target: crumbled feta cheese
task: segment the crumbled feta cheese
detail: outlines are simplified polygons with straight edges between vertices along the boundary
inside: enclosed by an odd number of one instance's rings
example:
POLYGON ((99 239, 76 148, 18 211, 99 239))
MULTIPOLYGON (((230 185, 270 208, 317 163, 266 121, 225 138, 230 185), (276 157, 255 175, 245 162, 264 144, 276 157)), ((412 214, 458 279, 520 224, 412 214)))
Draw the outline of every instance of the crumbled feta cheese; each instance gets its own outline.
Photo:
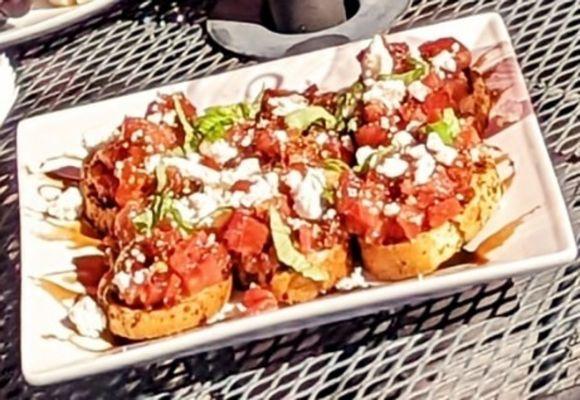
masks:
POLYGON ((323 217, 324 219, 328 220, 332 220, 336 217, 337 213, 337 211, 333 208, 329 208, 325 213, 323 217))
POLYGON ((203 141, 200 146, 199 149, 202 154, 214 160, 219 164, 224 164, 237 156, 238 152, 237 148, 229 144, 225 139, 219 139, 214 142, 203 141))
POLYGON ((407 147, 415 142, 414 138, 409 132, 405 131, 399 131, 394 135, 392 139, 392 143, 395 147, 399 149, 403 149, 407 147))
POLYGON ((416 80, 411 83, 408 87, 409 94, 416 99, 421 102, 425 101, 425 99, 429 93, 430 91, 429 87, 424 84, 419 80, 416 80))
POLYGON ((348 197, 350 197, 354 198, 358 196, 358 192, 357 189, 350 187, 347 188, 347 193, 348 197))
POLYGON ((138 129, 132 133, 131 138, 130 138, 132 142, 135 142, 144 137, 144 131, 140 129, 138 129))
POLYGON ((376 78, 381 74, 389 74, 393 72, 394 62, 392 56, 386 46, 383 37, 380 35, 375 35, 366 51, 363 54, 363 58, 361 64, 363 75, 366 78, 376 78))
POLYGON ((369 146, 362 146, 357 150, 355 155, 357 162, 358 165, 363 165, 368 159, 368 158, 376 152, 376 149, 373 148, 369 146))
POLYGON ((83 296, 75 303, 68 313, 68 319, 75 325, 76 329, 81 336, 95 338, 99 337, 106 327, 107 322, 105 314, 95 301, 89 296, 83 296))
POLYGON ((383 214, 388 217, 392 217, 398 215, 401 209, 400 205, 399 204, 395 202, 390 202, 392 203, 387 203, 383 208, 383 214))
POLYGON ((281 145, 283 145, 289 140, 287 132, 283 130, 275 130, 273 133, 274 136, 279 143, 281 145))
POLYGON ((336 283, 335 288, 341 291, 348 291, 359 288, 366 288, 370 286, 369 282, 367 282, 365 278, 361 267, 355 267, 352 273, 348 276, 341 279, 336 283))
POLYGON ((409 165, 406 161, 399 158, 389 157, 383 160, 376 168, 377 172, 389 178, 396 178, 401 176, 409 169, 409 165))
POLYGON ((410 120, 406 127, 406 130, 410 132, 414 132, 417 129, 423 125, 423 123, 419 121, 415 120, 410 120))
MULTIPOLYGON (((350 151, 352 151, 354 150, 353 143, 351 137, 347 135, 344 135, 340 137, 341 143, 344 148, 350 151)), ((353 129, 356 130, 356 129, 357 128, 353 129)))
POLYGON ((131 274, 125 271, 120 271, 114 274, 112 281, 113 285, 117 287, 120 293, 123 293, 127 291, 130 287, 132 282, 132 278, 131 274))
POLYGON ((133 276, 133 282, 139 285, 143 284, 147 280, 149 273, 150 272, 146 269, 143 268, 136 271, 133 276))
POLYGON ((147 120, 155 124, 160 124, 163 119, 163 115, 161 113, 157 112, 147 116, 147 120))
POLYGON ((428 154, 428 153, 424 144, 418 144, 418 145, 411 147, 406 150, 406 153, 415 159, 419 159, 423 157, 428 154))
POLYGON ((81 210, 82 202, 82 197, 78 188, 74 187, 69 187, 64 191, 55 199, 48 204, 47 211, 48 214, 58 219, 72 221, 78 219, 81 210))
POLYGON ((302 180, 302 176, 300 172, 296 170, 292 170, 286 174, 284 178, 284 181, 288 187, 289 187, 292 192, 296 191, 302 180))
POLYGON ((175 110, 169 110, 168 112, 163 115, 163 122, 168 125, 171 126, 175 126, 176 124, 176 120, 177 114, 175 110))
POLYGON ((427 183, 434 172, 436 164, 435 159, 428 153, 417 160, 415 164, 416 167, 414 175, 414 183, 417 185, 421 185, 427 183))
POLYGON ((323 214, 322 194, 323 194, 326 182, 324 171, 319 168, 309 168, 305 176, 296 189, 292 192, 294 199, 294 209, 301 217, 312 220, 316 220, 321 218, 323 214))
POLYGON ((429 150, 434 153, 434 156, 437 161, 442 164, 448 166, 452 165, 456 158, 458 154, 458 152, 455 148, 445 145, 438 134, 434 132, 429 134, 426 145, 429 150))
POLYGON ((291 113, 305 108, 309 106, 308 100, 304 97, 298 94, 292 94, 292 95, 281 97, 272 97, 268 99, 268 104, 273 107, 272 113, 277 116, 281 116, 283 117, 291 113))
MULTIPOLYGON (((144 160, 144 168, 145 170, 148 174, 152 174, 161 163, 162 159, 162 155, 156 154, 149 157, 144 160)), ((118 161, 115 165, 115 174, 117 177, 117 163, 120 163, 119 168, 120 169, 122 168, 123 164, 122 162, 118 161)))
POLYGON ((321 146, 325 145, 328 141, 330 137, 329 136, 326 132, 321 132, 316 136, 315 141, 319 146, 321 146))
POLYGON ((251 207, 255 205, 266 201, 274 197, 278 194, 278 179, 276 174, 272 172, 263 177, 260 176, 255 178, 254 182, 250 187, 247 193, 244 194, 240 199, 240 203, 245 207, 251 207))
POLYGON ((381 128, 385 129, 386 130, 390 130, 391 127, 390 124, 389 118, 383 116, 383 117, 380 118, 380 124, 381 128))
POLYGON ((399 107, 406 94, 406 86, 402 80, 386 80, 382 81, 378 81, 367 90, 363 95, 363 102, 377 101, 385 105, 389 109, 395 109, 399 107))
POLYGON ((243 138, 240 142, 240 145, 243 147, 249 147, 252 143, 254 138, 255 132, 255 130, 253 129, 248 129, 245 136, 243 138))
POLYGON ((190 153, 186 158, 174 156, 164 157, 162 162, 166 166, 171 166, 177 168, 182 176, 186 178, 196 179, 205 184, 217 184, 220 180, 220 172, 206 166, 200 163, 200 156, 196 153, 190 153))
POLYGON ((460 51, 460 47, 459 43, 456 42, 452 44, 451 48, 454 54, 455 53, 456 53, 460 51))
POLYGON ((443 50, 431 59, 431 62, 436 72, 440 77, 444 77, 445 75, 444 71, 451 72, 456 72, 457 66, 455 60, 452 53, 447 50, 443 50))

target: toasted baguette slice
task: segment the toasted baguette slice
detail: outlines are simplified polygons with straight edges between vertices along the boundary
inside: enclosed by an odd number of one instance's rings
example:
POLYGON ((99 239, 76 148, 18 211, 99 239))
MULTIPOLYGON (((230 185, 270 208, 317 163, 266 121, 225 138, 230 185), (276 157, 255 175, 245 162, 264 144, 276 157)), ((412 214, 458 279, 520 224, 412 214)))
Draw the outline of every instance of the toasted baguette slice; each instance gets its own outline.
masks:
POLYGON ((430 231, 424 232, 409 241, 390 245, 379 245, 369 244, 359 239, 364 267, 378 279, 390 281, 401 280, 431 273, 460 250, 462 246, 476 235, 490 218, 501 198, 503 190, 495 165, 491 164, 474 174, 471 182, 475 192, 473 197, 459 216, 430 231))
POLYGON ((218 312, 230 298, 232 287, 232 277, 222 282, 205 288, 195 295, 185 299, 173 307, 148 311, 135 309, 107 301, 102 301, 107 316, 109 329, 115 335, 133 340, 141 340, 162 337, 190 329, 201 325, 210 317, 218 312))
POLYGON ((275 273, 270 283, 271 290, 279 302, 287 304, 292 304, 305 302, 315 298, 325 291, 331 289, 340 279, 349 275, 352 271, 352 267, 347 244, 343 245, 337 245, 329 249, 311 253, 307 257, 309 261, 316 265, 322 266, 328 273, 329 279, 322 282, 317 282, 305 277, 298 272, 290 271, 279 272, 275 273))

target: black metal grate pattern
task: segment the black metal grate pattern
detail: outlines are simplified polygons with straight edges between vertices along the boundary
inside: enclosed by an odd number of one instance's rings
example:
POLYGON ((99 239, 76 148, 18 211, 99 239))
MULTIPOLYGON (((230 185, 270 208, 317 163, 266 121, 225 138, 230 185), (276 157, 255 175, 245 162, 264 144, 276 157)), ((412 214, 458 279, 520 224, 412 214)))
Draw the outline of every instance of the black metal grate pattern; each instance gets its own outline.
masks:
MULTIPOLYGON (((203 26, 205 2, 195 1, 144 2, 124 2, 123 6, 53 36, 46 44, 32 44, 10 51, 18 66, 20 97, 0 135, 0 398, 65 398, 126 397, 248 399, 295 399, 336 398, 340 399, 443 398, 521 398, 548 395, 580 384, 580 263, 518 279, 494 282, 440 298, 406 306, 341 323, 324 326, 191 357, 165 361, 46 388, 33 388, 24 383, 20 370, 19 349, 19 259, 17 187, 15 177, 15 124, 22 118, 177 81, 181 81, 240 66, 244 62, 214 47, 207 39, 203 26)), ((506 20, 570 208, 576 232, 580 232, 580 67, 580 5, 573 0, 555 1, 516 0, 486 1, 415 0, 395 28, 399 30, 430 22, 487 11, 499 11, 506 20)))

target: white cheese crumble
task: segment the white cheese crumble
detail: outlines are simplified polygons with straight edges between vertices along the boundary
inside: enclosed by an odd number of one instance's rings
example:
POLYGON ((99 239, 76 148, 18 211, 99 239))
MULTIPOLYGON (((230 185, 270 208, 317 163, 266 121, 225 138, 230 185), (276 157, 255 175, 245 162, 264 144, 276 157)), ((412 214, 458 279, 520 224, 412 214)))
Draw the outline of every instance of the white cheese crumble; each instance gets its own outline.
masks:
POLYGON ((159 112, 158 112, 148 115, 146 119, 150 122, 154 123, 155 124, 160 124, 163 119, 163 115, 159 112))
POLYGON ((243 147, 249 147, 252 143, 254 138, 255 132, 255 130, 253 129, 248 129, 245 136, 244 137, 240 142, 240 145, 243 147))
POLYGON ((414 174, 414 184, 418 185, 422 185, 428 182, 430 178, 434 172, 436 164, 435 159, 428 153, 417 160, 415 164, 416 168, 414 174))
POLYGON ((376 168, 377 172, 389 178, 396 178, 401 176, 408 170, 409 166, 408 162, 399 158, 389 157, 383 160, 376 168))
POLYGON ((421 102, 424 102, 426 98, 430 91, 429 87, 424 84, 419 80, 416 80, 411 83, 408 87, 409 94, 414 98, 421 102))
POLYGON ((392 203, 387 203, 383 208, 383 214, 388 217, 392 217, 397 215, 401 212, 401 208, 399 204, 395 202, 390 202, 392 203))
POLYGON ((369 146, 363 146, 358 149, 357 150, 355 155, 357 162, 358 165, 363 165, 368 159, 371 155, 372 156, 376 151, 377 150, 369 146))
POLYGON ((78 188, 74 187, 69 187, 58 195, 54 200, 50 201, 47 207, 47 214, 61 220, 73 221, 79 218, 82 204, 82 197, 78 188))
POLYGON ((325 132, 321 132, 316 136, 315 141, 319 146, 322 146, 326 144, 330 138, 328 134, 325 132))
POLYGON ((238 152, 237 148, 229 144, 225 139, 219 139, 214 142, 203 141, 200 146, 199 149, 202 154, 214 160, 219 164, 224 164, 237 156, 238 152))
POLYGON ((319 168, 309 168, 307 171, 305 176, 292 193, 294 199, 294 203, 293 207, 297 214, 303 218, 313 220, 317 220, 321 218, 324 211, 322 201, 322 196, 326 183, 325 175, 323 170, 319 168))
POLYGON ((372 40, 369 46, 364 53, 361 65, 364 78, 376 78, 381 74, 389 74, 393 72, 394 65, 394 61, 389 51, 385 45, 385 41, 381 35, 375 35, 372 40))
POLYGON ((448 166, 452 165, 456 158, 458 154, 458 152, 455 148, 445 145, 438 134, 434 132, 429 134, 427 141, 427 147, 434 155, 436 161, 444 165, 448 166))
POLYGON ((418 145, 411 147, 406 150, 406 153, 415 159, 419 159, 423 157, 428 154, 428 153, 424 144, 418 144, 418 145))
POLYGON ((341 143, 342 145, 346 150, 353 151, 354 149, 353 143, 351 137, 346 135, 342 135, 340 138, 341 143))
POLYGON ((382 80, 384 81, 379 81, 372 85, 363 95, 363 101, 365 102, 376 101, 382 103, 389 109, 395 109, 399 107, 406 94, 406 86, 402 80, 382 80))
POLYGON ((447 50, 443 50, 431 59, 431 62, 438 76, 443 77, 445 76, 445 71, 454 73, 456 71, 457 67, 455 60, 452 53, 447 50))
POLYGON ((283 130, 275 130, 273 133, 274 136, 279 143, 280 145, 284 145, 289 140, 287 132, 283 130))
POLYGON ((405 129, 410 132, 414 132, 417 129, 423 125, 424 124, 420 121, 414 120, 410 120, 405 129))
POLYGON ((112 281, 113 285, 117 287, 119 291, 119 292, 123 293, 127 291, 130 287, 132 282, 132 275, 124 271, 120 271, 114 274, 112 281))
POLYGON ((68 313, 68 318, 75 326, 79 334, 86 337, 95 338, 99 337, 106 327, 107 320, 105 314, 95 301, 90 296, 83 296, 75 303, 68 313))
POLYGON ((409 146, 415 142, 414 138, 409 132, 405 131, 400 131, 396 133, 395 133, 392 139, 392 144, 398 149, 403 149, 409 146))
POLYGON ((273 107, 272 113, 277 116, 286 116, 291 113, 305 108, 309 106, 308 100, 304 97, 298 94, 292 94, 292 95, 281 97, 272 97, 268 99, 268 104, 273 107))
POLYGON ((369 282, 364 278, 363 271, 361 267, 355 267, 352 273, 348 276, 341 279, 336 283, 335 288, 341 291, 348 291, 353 290, 359 288, 366 288, 370 286, 369 282))

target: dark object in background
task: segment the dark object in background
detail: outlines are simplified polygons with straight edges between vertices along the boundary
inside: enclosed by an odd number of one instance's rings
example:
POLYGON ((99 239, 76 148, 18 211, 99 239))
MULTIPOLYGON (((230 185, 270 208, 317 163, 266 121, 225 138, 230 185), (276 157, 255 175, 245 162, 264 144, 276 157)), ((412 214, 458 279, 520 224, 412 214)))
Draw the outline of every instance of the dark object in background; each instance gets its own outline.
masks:
POLYGON ((268 0, 269 8, 277 31, 284 33, 315 32, 338 25, 346 21, 347 18, 344 0, 268 0))
POLYGON ((8 18, 15 18, 20 17, 26 14, 31 8, 32 0, 0 0, 0 26, 4 25, 8 18))

